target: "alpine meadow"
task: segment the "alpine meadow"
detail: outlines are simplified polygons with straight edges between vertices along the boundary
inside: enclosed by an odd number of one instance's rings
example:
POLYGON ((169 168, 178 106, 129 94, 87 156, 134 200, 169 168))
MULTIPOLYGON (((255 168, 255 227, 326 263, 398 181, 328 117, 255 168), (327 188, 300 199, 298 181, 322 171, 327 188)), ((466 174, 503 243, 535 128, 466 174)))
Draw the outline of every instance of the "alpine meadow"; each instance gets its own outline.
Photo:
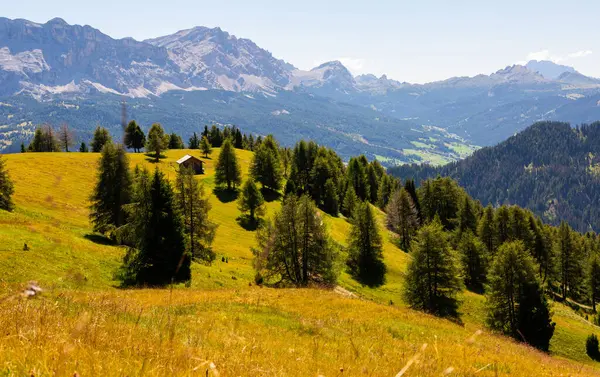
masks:
POLYGON ((182 0, 170 3, 108 0, 97 4, 64 0, 9 3, 0 19, 0 377, 165 377, 169 376, 376 377, 591 377, 600 375, 600 78, 594 54, 600 45, 589 30, 600 5, 590 1, 558 7, 509 0, 500 7, 483 2, 468 4, 344 1, 263 4, 233 0, 223 3, 182 0), (55 16, 62 11, 70 22, 55 16))

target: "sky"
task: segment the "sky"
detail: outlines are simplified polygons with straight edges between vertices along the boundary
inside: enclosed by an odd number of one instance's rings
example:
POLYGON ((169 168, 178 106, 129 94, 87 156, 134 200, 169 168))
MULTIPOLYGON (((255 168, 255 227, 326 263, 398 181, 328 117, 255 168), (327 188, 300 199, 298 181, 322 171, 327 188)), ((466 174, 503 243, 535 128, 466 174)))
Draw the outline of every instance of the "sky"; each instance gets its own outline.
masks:
POLYGON ((597 18, 600 13, 600 0, 522 1, 402 0, 292 0, 167 0, 110 0, 94 1, 70 0, 1 0, 0 17, 21 18, 43 23, 55 17, 61 17, 71 24, 90 25, 115 38, 132 37, 139 40, 165 35, 196 26, 219 27, 238 37, 248 38, 277 57, 301 69, 309 69, 325 61, 339 60, 355 75, 368 73, 414 83, 422 83, 458 76, 471 76, 482 73, 489 74, 507 66, 532 60, 550 60, 573 67, 586 75, 600 77, 600 35, 597 18))

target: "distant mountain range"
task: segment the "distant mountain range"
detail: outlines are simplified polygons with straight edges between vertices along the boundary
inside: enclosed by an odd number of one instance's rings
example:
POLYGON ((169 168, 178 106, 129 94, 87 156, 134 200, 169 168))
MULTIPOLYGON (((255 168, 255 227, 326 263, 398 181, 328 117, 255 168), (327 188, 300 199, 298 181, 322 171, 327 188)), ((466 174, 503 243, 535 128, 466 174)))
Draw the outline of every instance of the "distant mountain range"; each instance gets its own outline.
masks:
POLYGON ((600 231, 600 213, 597 209, 600 203, 600 122, 574 129, 568 123, 552 122, 539 122, 494 147, 482 148, 463 160, 440 167, 433 167, 425 165, 405 165, 389 169, 390 173, 403 179, 414 178, 417 182, 440 175, 455 178, 474 198, 478 199, 485 205, 515 204, 533 211, 548 223, 557 225, 562 221, 567 221, 580 232, 600 231))
POLYGON ((510 66, 489 75, 462 77, 421 85, 392 80, 385 76, 363 75, 355 77, 338 61, 325 63, 309 71, 303 71, 277 58, 248 39, 238 38, 218 28, 197 27, 159 38, 137 41, 130 38, 114 39, 89 26, 69 25, 59 17, 42 24, 25 20, 0 18, 0 150, 15 150, 19 141, 28 139, 35 124, 41 122, 57 123, 66 122, 76 129, 83 140, 98 122, 119 133, 121 96, 128 98, 130 116, 135 115, 147 128, 154 121, 170 122, 164 126, 182 133, 185 138, 204 123, 235 124, 257 134, 275 133, 284 143, 292 143, 302 136, 328 140, 328 145, 342 149, 341 155, 364 153, 390 164, 405 162, 443 163, 461 158, 478 146, 495 144, 537 120, 565 120, 576 124, 600 119, 600 80, 582 75, 572 68, 548 62, 530 62, 525 66, 510 66), (224 106, 232 101, 244 106, 224 106))

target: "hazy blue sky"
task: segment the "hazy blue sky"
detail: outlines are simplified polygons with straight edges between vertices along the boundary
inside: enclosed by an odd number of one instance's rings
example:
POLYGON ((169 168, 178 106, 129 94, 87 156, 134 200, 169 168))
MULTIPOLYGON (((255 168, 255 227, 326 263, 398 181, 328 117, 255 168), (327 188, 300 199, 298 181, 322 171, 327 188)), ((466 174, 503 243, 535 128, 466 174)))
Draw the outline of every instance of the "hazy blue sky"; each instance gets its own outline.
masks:
POLYGON ((164 35, 195 26, 218 26, 236 36, 249 38, 278 57, 306 70, 324 61, 341 60, 354 74, 365 73, 384 74, 401 81, 424 82, 462 75, 487 74, 506 66, 533 58, 548 59, 573 66, 584 74, 600 77, 600 21, 600 1, 552 1, 504 0, 500 1, 420 0, 409 1, 323 0, 288 1, 252 0, 97 0, 88 2, 79 0, 3 0, 0 16, 43 22, 58 16, 73 24, 89 24, 116 38, 130 36, 139 40, 164 35))

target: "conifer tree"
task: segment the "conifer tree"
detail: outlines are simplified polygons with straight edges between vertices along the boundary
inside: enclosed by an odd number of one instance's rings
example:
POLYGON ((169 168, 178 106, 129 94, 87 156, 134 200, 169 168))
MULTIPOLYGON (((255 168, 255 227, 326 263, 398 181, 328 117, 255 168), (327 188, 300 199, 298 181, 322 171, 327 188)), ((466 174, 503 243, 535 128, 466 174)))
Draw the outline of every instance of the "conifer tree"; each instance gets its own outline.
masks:
POLYGON ((360 158, 351 158, 348 164, 347 172, 347 176, 349 185, 353 187, 355 193, 358 198, 363 201, 369 199, 370 189, 364 164, 360 162, 360 158))
POLYGON ((261 183, 264 187, 273 191, 277 191, 281 188, 283 175, 280 163, 279 146, 272 135, 268 135, 256 150, 250 167, 250 173, 254 180, 261 183))
POLYGON ((73 146, 74 141, 73 139, 73 135, 71 131, 66 123, 62 123, 59 133, 58 140, 59 138, 60 147, 66 151, 64 152, 69 152, 69 147, 73 146))
POLYGON ((134 152, 140 152, 141 148, 143 148, 145 144, 146 140, 145 134, 135 120, 131 120, 128 124, 125 130, 124 143, 126 147, 134 150, 134 152))
POLYGON ((483 243, 476 237, 474 235, 471 230, 465 230, 462 234, 457 248, 461 258, 462 270, 465 285, 471 290, 477 292, 482 292, 487 279, 488 261, 487 251, 483 243))
POLYGON ((85 142, 82 142, 79 149, 79 152, 84 153, 85 153, 89 152, 88 148, 85 142))
POLYGON ((389 201, 390 197, 392 193, 392 185, 391 178, 387 175, 384 174, 380 180, 378 192, 377 197, 378 195, 378 200, 377 204, 379 208, 384 209, 387 205, 389 201))
POLYGON ((226 139, 222 146, 215 169, 215 183, 219 186, 226 184, 228 190, 231 190, 238 186, 241 182, 241 170, 232 144, 230 140, 226 139))
POLYGON ((480 239, 486 247, 488 255, 492 256, 495 252, 497 235, 496 237, 494 218, 494 211, 491 205, 488 205, 484 210, 479 223, 477 232, 480 239))
POLYGON ((440 220, 436 217, 432 222, 422 227, 418 232, 411 249, 412 259, 409 264, 405 283, 404 294, 405 301, 413 308, 441 316, 458 316, 458 302, 456 295, 463 288, 460 279, 460 271, 456 255, 449 245, 448 236, 444 231, 440 220))
POLYGON ((591 259, 589 264, 588 271, 588 290, 590 298, 592 305, 593 311, 596 312, 596 305, 600 300, 600 260, 598 256, 594 255, 591 259))
POLYGON ((353 217, 356 206, 359 204, 360 200, 357 196, 354 190, 353 186, 349 185, 346 190, 343 202, 342 212, 346 217, 351 218, 353 217))
POLYGON ((91 203, 90 209, 91 209, 90 217, 94 230, 101 233, 109 233, 117 229, 126 223, 126 213, 124 206, 130 202, 131 196, 131 178, 129 168, 129 160, 123 146, 119 145, 114 145, 112 142, 107 144, 103 147, 98 167, 97 181, 94 190, 90 199, 91 203))
POLYGON ((59 143, 51 126, 47 125, 42 125, 36 129, 33 139, 29 147, 34 152, 56 152, 60 150, 59 143))
POLYGON ((423 224, 423 219, 421 211, 421 208, 418 196, 416 187, 415 182, 413 179, 407 179, 404 184, 404 188, 410 196, 415 206, 417 213, 419 224, 423 224))
POLYGON ((551 315, 549 307, 540 285, 537 279, 533 260, 527 251, 522 241, 507 242, 500 246, 490 270, 487 300, 488 310, 488 321, 491 327, 517 339, 523 340, 533 346, 547 352, 549 343, 554 331, 554 324, 551 320, 551 315))
POLYGON ((284 148, 280 148, 280 156, 281 166, 283 170, 283 176, 287 178, 289 174, 290 167, 292 158, 292 153, 289 147, 282 147, 284 148))
POLYGON ((337 216, 339 211, 339 201, 336 184, 334 183, 333 179, 329 178, 325 184, 325 190, 323 203, 323 210, 330 215, 337 216))
POLYGON ((392 195, 386 208, 386 224, 389 230, 395 233, 399 236, 399 245, 402 250, 406 251, 410 250, 411 241, 418 228, 418 216, 415 206, 406 190, 402 188, 392 195))
POLYGON ((0 210, 11 211, 14 209, 14 204, 12 200, 12 196, 14 192, 14 186, 11 180, 7 170, 6 163, 1 154, 0 157, 0 210))
POLYGON ((243 149, 243 139, 241 131, 237 128, 236 128, 233 136, 234 138, 234 147, 238 149, 243 149))
POLYGON ((176 181, 176 199, 180 213, 183 215, 183 221, 185 234, 188 240, 187 244, 189 249, 190 254, 195 260, 210 263, 214 260, 216 256, 211 246, 215 236, 217 225, 210 220, 208 214, 211 209, 211 205, 208 200, 204 195, 204 189, 202 184, 196 180, 193 169, 181 167, 178 173, 176 181))
POLYGON ((188 145, 189 149, 200 149, 200 140, 195 131, 191 137, 190 137, 188 145))
POLYGON ((578 248, 574 238, 575 236, 571 228, 566 222, 562 222, 559 228, 557 244, 558 263, 560 283, 560 287, 563 300, 566 300, 567 297, 573 297, 577 288, 577 283, 580 279, 582 270, 581 262, 578 248))
POLYGON ((348 256, 347 265, 352 276, 360 283, 371 287, 380 286, 385 282, 386 267, 383 260, 382 241, 378 228, 377 221, 372 209, 368 203, 362 202, 355 208, 352 223, 352 228, 348 236, 348 256))
POLYGON ((108 130, 100 126, 97 126, 94 132, 93 138, 91 144, 90 143, 92 152, 97 153, 101 152, 103 148, 106 144, 112 143, 112 138, 108 130))
POLYGON ((151 127, 148 133, 148 138, 146 144, 146 150, 153 153, 156 162, 158 162, 162 153, 168 149, 170 139, 169 135, 165 134, 164 130, 159 123, 154 123, 151 127))
POLYGON ((369 193, 368 200, 372 203, 376 205, 378 202, 378 192, 379 188, 380 176, 378 176, 378 172, 373 164, 369 164, 366 173, 367 181, 369 188, 369 193))
POLYGON ((509 211, 507 207, 503 205, 496 210, 494 219, 496 234, 496 245, 499 246, 506 242, 510 240, 510 215, 509 211))
POLYGON ((203 136, 200 142, 200 149, 202 154, 204 154, 205 158, 208 158, 209 155, 212 154, 212 147, 207 137, 205 136, 203 136))
POLYGON ((213 147, 217 148, 221 147, 224 141, 222 133, 220 129, 215 125, 213 125, 210 130, 209 136, 209 140, 213 147))
POLYGON ((183 141, 180 136, 175 133, 169 134, 169 138, 168 149, 183 149, 184 147, 183 141))
POLYGON ((238 209, 243 213, 249 212, 249 217, 252 222, 256 222, 261 217, 265 215, 264 199, 262 194, 251 177, 246 180, 241 190, 241 195, 238 201, 238 209))
POLYGON ((20 149, 20 153, 26 153, 26 149, 24 144, 25 143, 21 142, 20 149))
POLYGON ((145 170, 139 173, 135 184, 134 199, 131 209, 131 221, 128 225, 128 230, 134 245, 127 253, 120 271, 119 277, 124 286, 133 285, 163 286, 172 283, 185 282, 191 280, 191 256, 186 246, 183 221, 178 209, 173 189, 164 175, 157 168, 152 176, 145 170))
POLYGON ((459 209, 458 216, 459 223, 458 226, 459 233, 461 234, 466 231, 477 232, 477 216, 471 202, 471 198, 467 195, 464 195, 462 204, 459 209))
POLYGON ((335 264, 337 253, 333 243, 329 236, 323 220, 318 212, 314 203, 306 195, 299 198, 294 195, 289 195, 285 197, 280 211, 275 214, 273 222, 269 221, 257 230, 257 241, 258 247, 251 249, 255 257, 254 266, 257 272, 267 280, 276 283, 287 283, 299 286, 306 286, 313 282, 331 285, 336 282, 338 273, 335 264))

